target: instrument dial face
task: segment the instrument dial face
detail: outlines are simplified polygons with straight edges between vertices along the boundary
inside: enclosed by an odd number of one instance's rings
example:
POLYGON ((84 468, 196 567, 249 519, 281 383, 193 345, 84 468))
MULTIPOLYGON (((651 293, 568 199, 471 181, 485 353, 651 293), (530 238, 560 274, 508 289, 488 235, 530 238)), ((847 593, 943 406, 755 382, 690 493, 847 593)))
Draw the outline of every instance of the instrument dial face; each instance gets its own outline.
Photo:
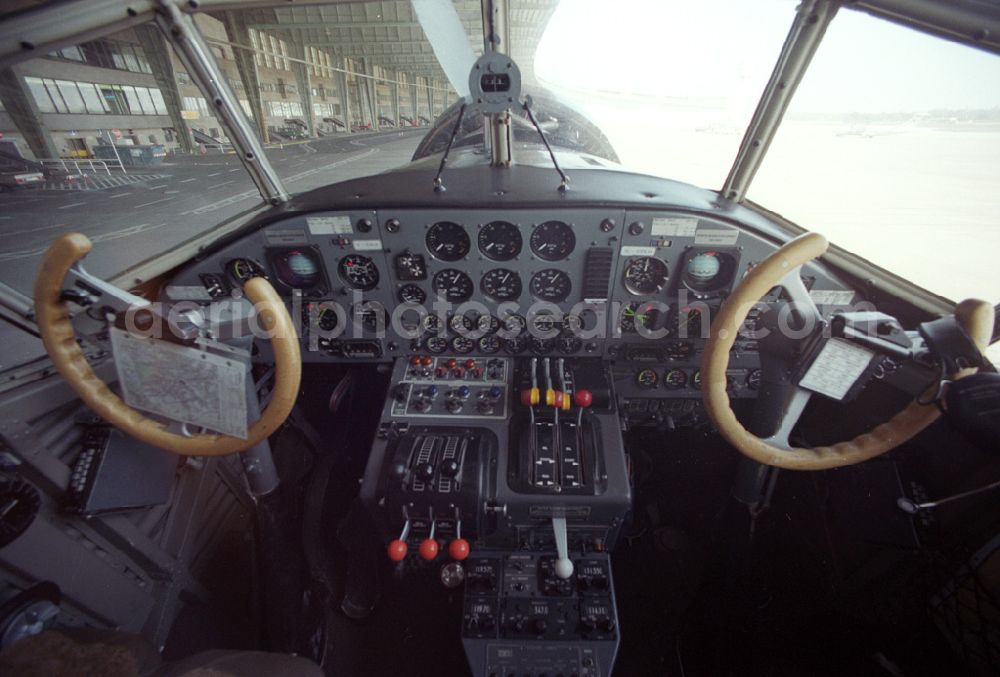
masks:
POLYGON ((470 338, 462 336, 457 336, 452 341, 451 346, 454 351, 461 354, 465 354, 471 352, 476 346, 476 342, 470 338))
POLYGON ((519 335, 523 333, 527 326, 527 321, 523 316, 512 314, 506 317, 503 321, 503 325, 505 330, 510 333, 519 335))
POLYGON ((747 374, 746 379, 746 386, 751 390, 757 391, 760 387, 762 382, 762 372, 758 369, 754 369, 747 374))
POLYGON ((478 236, 478 245, 480 250, 487 258, 497 261, 508 261, 519 255, 523 246, 523 239, 519 228, 514 224, 503 221, 495 221, 487 224, 480 229, 478 236))
POLYGON ((691 383, 692 387, 700 390, 701 386, 701 374, 700 370, 696 370, 692 376, 691 383))
POLYGON ((640 327, 647 330, 652 329, 659 315, 659 311, 655 308, 654 304, 646 302, 633 302, 628 304, 623 308, 620 323, 621 328, 623 332, 636 332, 640 327))
POLYGON ((407 250, 396 257, 395 260, 396 271, 398 279, 402 281, 408 281, 425 280, 427 276, 427 272, 426 263, 423 255, 419 254, 415 254, 407 250))
POLYGON ((373 331, 384 330, 387 323, 387 313, 384 306, 380 303, 376 301, 363 301, 352 306, 352 314, 356 326, 360 326, 369 331, 373 331))
POLYGON ((537 299, 559 303, 563 301, 569 296, 571 289, 571 281, 569 275, 564 271, 557 269, 545 269, 535 274, 530 281, 530 291, 537 299))
POLYGON ((470 250, 470 239, 463 226, 452 222, 437 222, 426 233, 425 242, 428 250, 434 257, 444 261, 457 261, 466 256, 470 250))
POLYGON ((503 342, 503 350, 509 354, 515 354, 522 353, 528 348, 528 337, 522 335, 511 339, 505 339, 503 342))
POLYGON ((435 314, 428 314, 423 317, 422 324, 424 330, 428 333, 437 334, 442 331, 442 327, 441 318, 435 314))
POLYGON ((519 274, 512 270, 499 268, 491 270, 484 274, 481 280, 481 290, 488 297, 497 301, 505 301, 518 298, 522 291, 522 283, 519 274))
POLYGON ((629 292, 638 295, 646 295, 655 293, 661 290, 667 282, 668 274, 668 268, 662 260, 652 257, 641 257, 630 260, 624 271, 624 285, 629 292))
POLYGON ((556 345, 555 339, 548 339, 530 338, 530 349, 532 353, 541 355, 553 352, 556 345))
POLYGON ((312 325, 322 331, 327 332, 335 330, 339 323, 339 318, 336 311, 332 308, 322 304, 315 305, 311 304, 306 309, 311 319, 312 325))
POLYGON ((228 261, 225 267, 228 274, 237 282, 241 284, 255 277, 263 277, 267 280, 267 276, 262 266, 254 260, 246 258, 239 258, 228 261))
POLYGON ((448 348, 449 344, 448 340, 445 337, 435 336, 427 339, 425 346, 428 351, 435 354, 443 353, 448 348))
POLYGON ((473 327, 475 326, 473 320, 466 316, 461 314, 454 314, 449 321, 449 326, 452 331, 458 334, 465 335, 472 331, 473 327))
POLYGON ((323 278, 322 265, 318 251, 310 248, 302 249, 294 248, 270 253, 269 258, 272 265, 277 279, 291 289, 311 289, 321 282, 323 278))
POLYGON ((378 269, 373 260, 365 256, 357 254, 349 254, 341 259, 339 266, 340 275, 351 287, 364 291, 372 290, 378 284, 380 277, 378 269))
POLYGON ((398 297, 400 301, 404 303, 421 304, 426 302, 427 296, 423 289, 417 285, 412 283, 401 286, 398 292, 398 297))
POLYGON ((583 318, 579 315, 575 314, 565 314, 563 321, 563 331, 568 334, 574 336, 583 330, 584 324, 583 318))
POLYGON ((479 350, 484 353, 492 354, 498 352, 501 346, 501 340, 494 334, 488 334, 488 335, 481 337, 478 342, 479 350))
POLYGON ((658 383, 658 373, 653 369, 647 368, 642 370, 637 374, 636 379, 638 386, 645 389, 651 389, 656 387, 658 383))
POLYGON ((671 369, 666 372, 663 379, 664 385, 667 389, 682 389, 687 383, 687 373, 680 369, 671 369))
POLYGON ((448 301, 455 302, 464 302, 471 298, 474 292, 474 285, 471 278, 465 273, 456 269, 445 269, 434 275, 433 282, 433 287, 438 296, 448 301))
POLYGON ((574 250, 576 241, 574 232, 570 226, 560 221, 549 221, 541 224, 534 229, 529 242, 532 251, 537 257, 547 261, 557 261, 566 258, 574 250))
POLYGON ((560 353, 568 355, 578 352, 582 347, 582 340, 575 337, 562 337, 557 340, 557 349, 560 353))
POLYGON ((478 316, 477 323, 477 330, 486 334, 494 334, 500 329, 500 322, 498 318, 492 315, 486 314, 478 316))

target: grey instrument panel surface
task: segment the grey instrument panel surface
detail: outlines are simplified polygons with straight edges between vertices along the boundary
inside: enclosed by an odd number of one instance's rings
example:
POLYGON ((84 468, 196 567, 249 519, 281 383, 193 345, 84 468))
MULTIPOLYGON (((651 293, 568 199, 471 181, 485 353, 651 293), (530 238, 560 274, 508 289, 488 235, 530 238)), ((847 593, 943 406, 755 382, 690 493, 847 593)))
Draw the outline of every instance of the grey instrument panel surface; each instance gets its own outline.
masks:
MULTIPOLYGON (((397 293, 404 284, 416 284, 426 295, 428 312, 437 298, 431 284, 435 274, 449 268, 463 271, 471 278, 474 293, 463 311, 496 313, 500 304, 482 294, 482 277, 493 269, 509 269, 522 278, 517 313, 526 316, 537 300, 530 291, 530 278, 541 270, 556 269, 568 276, 571 289, 565 300, 543 306, 542 312, 568 313, 580 311, 589 248, 601 248, 611 251, 611 269, 604 298, 589 298, 588 324, 598 323, 596 337, 586 340, 573 354, 619 359, 625 346, 650 344, 653 340, 621 330, 621 311, 630 303, 653 301, 663 305, 662 327, 673 326, 672 316, 688 301, 704 302, 714 309, 746 271, 777 248, 774 243, 717 216, 682 210, 628 210, 611 207, 550 209, 399 209, 316 212, 291 216, 240 238, 179 272, 166 289, 166 299, 210 302, 204 283, 205 274, 221 275, 227 282, 226 295, 239 285, 227 273, 227 263, 239 257, 257 261, 274 281, 276 275, 269 257, 282 248, 308 248, 318 253, 327 278, 314 299, 302 298, 296 303, 331 302, 341 306, 348 321, 341 339, 345 341, 371 341, 378 344, 380 356, 360 359, 387 361, 396 356, 426 352, 426 334, 420 339, 393 331, 391 320, 383 338, 359 323, 350 323, 351 306, 363 300, 381 303, 389 314, 402 309, 397 293), (683 267, 688 257, 709 248, 731 253, 737 265, 721 293, 702 300, 682 283, 683 267), (557 261, 542 260, 531 251, 530 238, 537 225, 554 220, 570 225, 576 242, 571 254, 557 261), (490 260, 477 246, 478 233, 490 222, 510 222, 521 232, 521 253, 507 261, 490 260), (443 220, 461 225, 469 237, 470 251, 456 261, 439 260, 428 250, 425 240, 429 228, 443 220), (663 262, 668 274, 661 287, 647 294, 628 289, 622 276, 630 263, 647 255, 663 262), (379 281, 370 291, 353 291, 337 269, 348 254, 359 254, 372 259, 379 273, 379 281), (426 280, 400 280, 393 261, 404 252, 423 255, 427 271, 426 280)), ((805 269, 815 291, 832 291, 841 300, 853 296, 843 284, 817 264, 805 269)), ((316 362, 359 361, 317 349, 306 328, 303 332, 303 360, 316 362)), ((294 306, 296 325, 305 323, 300 306, 294 306)), ((292 308, 293 295, 287 288, 279 290, 292 308)), ((484 354, 477 345, 469 354, 475 356, 484 354)), ((455 334, 447 329, 443 334, 453 340, 455 334)))

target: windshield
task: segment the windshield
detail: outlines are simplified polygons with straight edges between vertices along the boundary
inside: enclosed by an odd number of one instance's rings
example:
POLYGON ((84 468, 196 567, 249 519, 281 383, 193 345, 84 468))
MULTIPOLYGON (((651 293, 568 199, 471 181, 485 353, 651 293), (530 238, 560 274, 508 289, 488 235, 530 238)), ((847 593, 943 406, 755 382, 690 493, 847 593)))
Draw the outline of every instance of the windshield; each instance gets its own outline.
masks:
MULTIPOLYGON (((750 199, 935 292, 953 298, 973 295, 1000 300, 1000 276, 986 272, 1000 232, 995 225, 1000 158, 998 59, 844 10, 839 12, 749 194, 750 199)), ((41 254, 56 234, 82 231, 97 245, 86 260, 89 271, 127 287, 143 280, 133 269, 144 261, 236 227, 265 205, 215 107, 158 26, 147 24, 65 47, 0 72, 0 281, 29 296, 41 254)), ((796 0, 628 0, 533 0, 512 3, 511 44, 539 123, 552 145, 618 162, 630 169, 717 190, 722 186, 794 17, 796 0)), ((443 150, 459 98, 409 3, 349 2, 192 15, 268 162, 291 195, 350 178, 378 173, 443 150)), ((482 53, 481 14, 477 3, 456 3, 457 14, 475 53, 482 53)), ((455 145, 482 143, 482 116, 471 116, 455 145)), ((536 144, 537 131, 518 112, 514 140, 536 144)), ((7 353, 0 368, 19 360, 7 353)))

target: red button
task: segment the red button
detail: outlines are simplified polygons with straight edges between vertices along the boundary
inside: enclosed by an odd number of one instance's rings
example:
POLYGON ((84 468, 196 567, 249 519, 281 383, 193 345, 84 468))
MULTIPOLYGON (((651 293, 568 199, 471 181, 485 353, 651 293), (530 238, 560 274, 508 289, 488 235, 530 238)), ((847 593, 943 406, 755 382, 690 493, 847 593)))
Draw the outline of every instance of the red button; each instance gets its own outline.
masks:
POLYGON ((433 364, 433 360, 434 359, 429 356, 425 356, 421 358, 421 364, 424 366, 430 366, 433 364))
POLYGON ((457 364, 457 360, 454 358, 449 358, 446 362, 446 366, 450 369, 456 368, 457 364))
POLYGON ((470 358, 465 361, 464 365, 466 369, 472 369, 476 366, 476 362, 475 360, 470 358))
POLYGON ((454 560, 461 561, 467 558, 470 552, 470 546, 467 540, 460 538, 452 541, 449 545, 449 554, 454 560))
POLYGON ((418 366, 421 364, 421 360, 420 356, 416 355, 414 355, 410 357, 409 361, 410 365, 414 366, 418 366))

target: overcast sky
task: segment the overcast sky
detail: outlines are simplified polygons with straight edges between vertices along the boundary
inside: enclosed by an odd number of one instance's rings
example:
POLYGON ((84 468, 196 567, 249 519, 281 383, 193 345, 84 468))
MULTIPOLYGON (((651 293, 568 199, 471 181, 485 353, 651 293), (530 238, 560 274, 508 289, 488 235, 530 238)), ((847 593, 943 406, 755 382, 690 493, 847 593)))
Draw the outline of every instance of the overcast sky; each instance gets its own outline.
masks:
MULTIPOLYGON (((545 84, 685 98, 725 98, 742 108, 744 104, 733 99, 756 99, 766 82, 794 14, 796 0, 617 0, 562 0, 538 49, 535 72, 545 84)), ((921 34, 855 11, 840 10, 793 101, 793 112, 880 112, 923 111, 938 108, 990 108, 1000 106, 1000 57, 921 34)))

